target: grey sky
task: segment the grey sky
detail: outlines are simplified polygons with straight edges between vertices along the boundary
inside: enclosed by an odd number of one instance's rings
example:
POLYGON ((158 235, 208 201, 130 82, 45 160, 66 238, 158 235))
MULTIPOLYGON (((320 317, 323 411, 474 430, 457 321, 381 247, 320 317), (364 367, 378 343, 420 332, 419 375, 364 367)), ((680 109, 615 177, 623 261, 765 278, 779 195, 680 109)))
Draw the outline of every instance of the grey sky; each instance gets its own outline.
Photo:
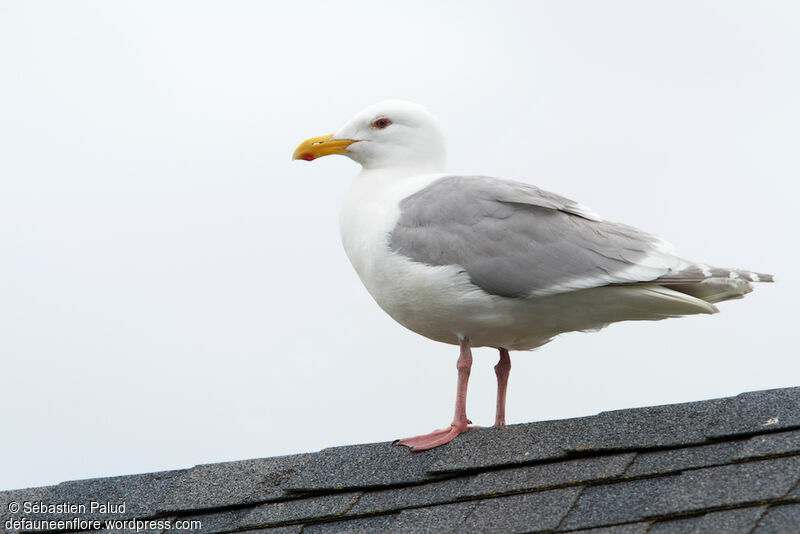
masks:
MULTIPOLYGON (((187 467, 194 464, 311 451, 329 446, 396 439, 447 425, 452 414, 457 350, 407 332, 382 312, 362 287, 340 247, 338 201, 358 167, 344 157, 293 163, 289 156, 301 139, 334 131, 362 108, 384 98, 404 98, 424 104, 441 119, 448 141, 450 170, 521 179, 577 200, 606 217, 664 236, 690 259, 778 274, 779 284, 760 286, 743 301, 721 303, 722 314, 652 323, 614 325, 599 334, 568 334, 534 353, 513 353, 507 415, 510 423, 593 414, 602 410, 701 399, 799 383, 795 335, 799 294, 797 222, 800 67, 796 2, 406 2, 393 4, 368 2, 0 2, 0 378, 5 399, 0 460, 0 490, 73 479, 187 467)), ((492 424, 495 351, 476 350, 467 411, 476 424, 492 424)))

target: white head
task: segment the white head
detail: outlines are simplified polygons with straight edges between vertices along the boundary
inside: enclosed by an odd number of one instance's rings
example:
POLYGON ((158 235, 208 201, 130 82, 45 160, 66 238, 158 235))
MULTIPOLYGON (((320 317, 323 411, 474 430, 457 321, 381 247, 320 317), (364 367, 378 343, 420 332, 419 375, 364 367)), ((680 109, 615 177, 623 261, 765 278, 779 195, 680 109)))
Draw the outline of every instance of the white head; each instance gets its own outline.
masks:
POLYGON ((294 153, 294 159, 304 159, 310 161, 319 157, 334 154, 343 154, 361 164, 364 169, 400 169, 421 172, 440 172, 444 170, 445 160, 444 138, 437 119, 421 105, 401 100, 388 100, 373 105, 363 110, 334 134, 311 138, 301 144, 294 153))

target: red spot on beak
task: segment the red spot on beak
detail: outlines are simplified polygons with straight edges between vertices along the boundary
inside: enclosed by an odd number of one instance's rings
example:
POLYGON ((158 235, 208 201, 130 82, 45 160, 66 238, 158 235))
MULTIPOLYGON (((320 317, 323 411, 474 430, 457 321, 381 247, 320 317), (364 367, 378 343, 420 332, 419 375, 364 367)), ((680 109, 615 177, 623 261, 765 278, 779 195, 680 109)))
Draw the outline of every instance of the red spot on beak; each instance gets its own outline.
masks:
POLYGON ((312 153, 308 152, 306 152, 300 155, 301 158, 306 161, 311 161, 315 159, 315 157, 312 153))

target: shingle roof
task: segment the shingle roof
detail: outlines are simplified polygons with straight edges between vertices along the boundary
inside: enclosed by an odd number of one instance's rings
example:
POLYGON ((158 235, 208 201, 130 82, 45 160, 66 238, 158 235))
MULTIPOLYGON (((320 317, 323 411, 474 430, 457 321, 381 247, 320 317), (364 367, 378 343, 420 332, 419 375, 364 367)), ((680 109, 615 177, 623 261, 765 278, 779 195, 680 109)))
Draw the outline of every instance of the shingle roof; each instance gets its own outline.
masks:
MULTIPOLYGON (((337 447, 314 453, 198 466, 184 470, 67 482, 55 486, 0 492, 0 519, 4 527, 8 519, 159 519, 170 522, 170 530, 157 525, 138 532, 201 532, 205 534, 245 531, 255 534, 402 533, 465 532, 548 532, 650 534, 683 533, 800 533, 800 391, 799 387, 746 393, 730 398, 600 413, 591 417, 472 430, 445 446, 421 454, 383 443, 337 447), (8 504, 29 502, 86 504, 93 501, 125 504, 125 513, 8 514, 8 504), (188 520, 200 520, 202 527, 179 529, 188 520)), ((12 528, 11 532, 26 532, 34 529, 12 528)))

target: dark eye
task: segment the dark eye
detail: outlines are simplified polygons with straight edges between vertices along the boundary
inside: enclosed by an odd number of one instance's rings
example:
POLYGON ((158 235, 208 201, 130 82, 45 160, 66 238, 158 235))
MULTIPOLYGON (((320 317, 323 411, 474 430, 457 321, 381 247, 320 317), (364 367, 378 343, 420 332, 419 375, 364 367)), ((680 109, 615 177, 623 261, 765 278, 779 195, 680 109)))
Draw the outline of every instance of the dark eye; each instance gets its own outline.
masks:
POLYGON ((383 129, 387 127, 391 124, 391 122, 388 118, 382 117, 375 120, 371 123, 372 128, 379 129, 383 129))

